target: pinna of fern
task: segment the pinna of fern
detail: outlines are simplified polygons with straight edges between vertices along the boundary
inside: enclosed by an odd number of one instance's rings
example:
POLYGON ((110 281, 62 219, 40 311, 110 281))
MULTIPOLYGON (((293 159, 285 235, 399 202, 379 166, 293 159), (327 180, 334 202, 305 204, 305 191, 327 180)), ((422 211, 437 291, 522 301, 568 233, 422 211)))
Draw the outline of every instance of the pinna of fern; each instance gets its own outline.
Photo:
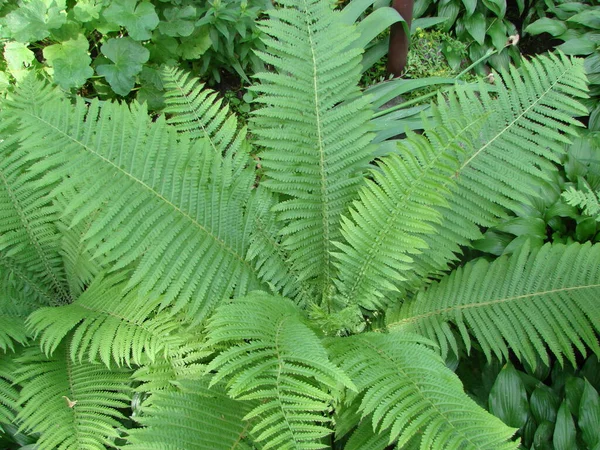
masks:
POLYGON ((456 346, 456 329, 467 347, 475 339, 490 356, 505 357, 509 348, 526 362, 549 351, 572 362, 573 347, 600 353, 596 343, 600 256, 597 246, 547 246, 490 262, 476 261, 446 275, 462 246, 480 235, 480 227, 498 223, 553 166, 582 109, 576 98, 585 96, 585 78, 580 62, 561 56, 543 56, 499 76, 494 94, 481 87, 477 95, 466 86, 440 98, 423 135, 410 134, 393 152, 375 159, 369 99, 357 89, 361 60, 355 33, 326 2, 285 0, 265 24, 267 50, 262 56, 274 71, 258 75, 261 108, 250 126, 257 148, 215 102, 214 96, 181 72, 165 69, 171 118, 150 119, 144 106, 66 100, 59 92, 30 76, 3 104, 0 202, 2 288, 16 305, 25 301, 23 292, 35 291, 35 313, 24 309, 28 327, 0 333, 3 351, 32 343, 19 358, 20 370, 1 379, 16 383, 18 390, 0 383, 0 420, 13 417, 23 430, 41 433, 40 448, 103 449, 121 437, 122 410, 135 390, 147 393, 139 428, 129 431, 127 448, 242 448, 317 449, 343 445, 347 448, 514 449, 513 430, 480 408, 464 393, 457 377, 445 366, 443 356, 456 346), (387 328, 373 333, 361 313, 386 315, 387 328), (63 425, 54 430, 53 411, 63 425), (263 167, 258 178, 254 156, 263 167))

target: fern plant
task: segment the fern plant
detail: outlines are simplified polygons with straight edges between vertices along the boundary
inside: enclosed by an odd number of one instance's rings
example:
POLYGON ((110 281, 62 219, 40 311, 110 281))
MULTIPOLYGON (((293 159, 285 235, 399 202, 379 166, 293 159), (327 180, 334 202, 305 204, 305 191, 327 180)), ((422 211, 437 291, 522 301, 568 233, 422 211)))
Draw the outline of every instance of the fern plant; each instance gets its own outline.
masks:
POLYGON ((542 56, 498 76, 494 89, 461 87, 439 98, 423 135, 411 133, 383 156, 373 141, 372 103, 357 87, 362 68, 357 31, 324 1, 285 0, 264 24, 266 52, 259 55, 272 70, 258 75, 258 108, 247 132, 205 87, 176 69, 164 69, 168 115, 152 119, 143 105, 72 101, 34 77, 25 78, 0 106, 0 187, 0 423, 37 437, 39 449, 306 449, 331 448, 512 449, 520 445, 510 438, 516 432, 480 407, 464 393, 459 379, 445 364, 446 355, 477 343, 490 358, 506 358, 509 351, 532 366, 550 356, 575 362, 575 351, 600 353, 597 338, 600 321, 600 247, 587 245, 551 245, 492 261, 474 261, 454 270, 464 247, 535 193, 535 184, 549 178, 578 122, 571 118, 586 112, 577 100, 587 95, 582 62, 559 55, 542 56), (129 414, 139 426, 127 427, 127 404, 140 402, 129 414))

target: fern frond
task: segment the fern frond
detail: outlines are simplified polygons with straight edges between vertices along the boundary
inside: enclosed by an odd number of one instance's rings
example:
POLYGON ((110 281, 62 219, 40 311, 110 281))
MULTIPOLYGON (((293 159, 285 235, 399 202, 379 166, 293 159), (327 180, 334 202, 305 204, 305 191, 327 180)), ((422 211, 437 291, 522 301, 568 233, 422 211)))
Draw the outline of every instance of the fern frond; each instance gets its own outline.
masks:
POLYGON ((455 122, 456 110, 460 112, 469 123, 485 116, 484 125, 476 139, 464 139, 459 143, 465 150, 464 157, 454 178, 457 184, 447 206, 438 209, 444 219, 437 233, 425 237, 429 250, 415 257, 414 273, 410 272, 411 286, 420 285, 431 276, 439 276, 461 251, 459 247, 481 237, 480 226, 487 227, 497 224, 506 214, 506 210, 518 210, 521 204, 530 204, 530 199, 538 195, 535 188, 541 180, 547 180, 564 151, 564 143, 577 134, 574 127, 582 125, 572 118, 588 114, 578 99, 587 97, 586 78, 581 60, 568 58, 561 53, 537 56, 530 61, 524 60, 520 69, 511 68, 497 76, 493 92, 481 83, 477 95, 466 87, 459 87, 446 98, 440 98, 433 111, 435 120, 456 134, 460 133, 460 122, 455 122))
POLYGON ((200 380, 183 380, 177 383, 177 390, 155 392, 142 407, 142 413, 137 420, 144 427, 130 430, 127 440, 130 444, 123 448, 134 450, 150 449, 163 450, 240 450, 245 448, 244 441, 250 441, 249 431, 253 422, 245 422, 243 418, 257 403, 232 400, 228 397, 223 389, 218 386, 207 387, 210 380, 206 377, 200 380))
POLYGON ((165 311, 156 313, 162 299, 149 300, 138 295, 136 290, 126 291, 127 279, 121 274, 106 277, 101 275, 95 279, 84 293, 73 304, 52 308, 42 308, 32 313, 27 322, 35 337, 39 336, 41 350, 48 355, 52 354, 67 335, 72 335, 70 342, 70 357, 80 363, 84 358, 94 363, 98 358, 109 368, 113 360, 118 365, 142 364, 144 356, 153 361, 158 355, 165 355, 180 344, 176 332, 183 324, 165 311))
MULTIPOLYGON (((386 335, 367 333, 361 335, 330 340, 330 348, 333 360, 352 378, 362 396, 360 411, 364 421, 368 417, 374 430, 390 434, 388 444, 394 443, 399 449, 416 436, 421 435, 421 449, 433 449, 440 448, 462 450, 471 449, 483 450, 517 449, 519 443, 507 442, 516 430, 509 428, 497 418, 487 413, 465 394, 457 376, 447 368, 437 353, 422 344, 426 341, 419 336, 402 333, 386 335)), ((366 442, 375 442, 367 436, 366 442)))
POLYGON ((326 448, 321 439, 331 433, 329 412, 334 399, 332 392, 343 386, 353 388, 353 384, 344 373, 329 361, 327 353, 320 340, 304 322, 298 309, 290 300, 257 292, 228 305, 220 306, 207 325, 208 332, 207 345, 222 350, 207 367, 207 371, 216 371, 210 386, 223 379, 227 379, 227 392, 233 398, 241 400, 261 400, 260 404, 245 416, 245 420, 258 420, 250 432, 258 442, 264 442, 264 449, 309 449, 326 448))
POLYGON ((467 264, 441 280, 388 316, 388 328, 393 331, 413 331, 437 341, 445 354, 449 345, 456 349, 455 338, 450 325, 455 325, 469 350, 472 334, 489 360, 494 355, 500 358, 508 358, 509 350, 535 368, 538 355, 548 365, 547 347, 562 364, 564 356, 575 366, 574 346, 585 355, 586 346, 599 356, 600 350, 596 333, 600 332, 600 276, 596 268, 600 266, 600 245, 574 244, 568 246, 547 244, 540 249, 529 252, 528 244, 510 257, 502 257, 490 263, 482 259, 467 264))
MULTIPOLYGON (((51 201, 46 192, 35 190, 32 186, 41 175, 37 176, 27 172, 35 160, 21 158, 18 149, 18 138, 15 134, 16 123, 14 119, 8 118, 5 110, 0 127, 0 258, 4 261, 3 265, 13 271, 16 276, 27 273, 28 282, 33 284, 37 300, 44 303, 67 303, 71 297, 66 284, 65 275, 60 254, 60 235, 57 231, 55 223, 59 216, 59 210, 51 201)), ((39 156, 37 164, 43 163, 43 156, 39 156)))
POLYGON ((265 42, 269 53, 257 52, 263 61, 273 67, 274 71, 256 75, 261 84, 253 88, 261 94, 255 101, 266 106, 255 112, 250 131, 257 137, 257 143, 265 148, 259 155, 265 175, 263 183, 275 192, 282 194, 287 198, 275 207, 284 226, 282 231, 283 244, 302 280, 312 279, 321 295, 329 296, 329 286, 334 270, 331 256, 332 242, 340 240, 340 216, 354 198, 372 154, 369 120, 372 114, 367 98, 361 96, 357 85, 360 75, 360 49, 338 51, 349 47, 358 37, 353 28, 342 23, 338 12, 332 11, 330 2, 315 0, 296 2, 286 0, 281 2, 286 8, 269 10, 270 20, 261 25, 267 36, 265 42))
MULTIPOLYGON (((183 135, 168 127, 162 117, 153 123, 144 107, 134 102, 131 106, 93 102, 89 106, 80 100, 74 107, 65 100, 40 104, 36 94, 47 89, 29 77, 6 108, 21 118, 16 135, 22 142, 18 152, 21 159, 44 157, 43 162, 31 168, 34 176, 50 171, 60 180, 58 186, 53 186, 53 194, 74 193, 64 214, 74 216, 72 225, 93 215, 93 223, 84 237, 88 248, 96 249, 94 255, 117 270, 135 263, 135 269, 128 287, 138 286, 141 296, 148 292, 152 299, 162 295, 162 306, 173 305, 176 311, 183 309, 198 321, 202 320, 218 302, 232 294, 241 295, 260 285, 255 268, 245 259, 253 217, 246 214, 247 204, 253 200, 254 170, 246 151, 222 156, 206 150, 209 143, 204 139, 196 139, 193 144, 183 135)), ((38 182, 34 187, 43 191, 50 187, 38 182)))
POLYGON ((301 279, 300 275, 290 261, 288 253, 281 243, 279 233, 280 228, 272 209, 277 204, 276 198, 260 185, 256 191, 261 200, 252 203, 258 210, 253 214, 255 221, 250 241, 247 258, 253 262, 258 271, 260 277, 273 286, 273 291, 294 300, 299 306, 305 306, 315 297, 312 287, 305 281, 301 279))
POLYGON ((10 352, 0 351, 0 432, 3 424, 13 423, 20 408, 18 403, 19 393, 14 383, 14 375, 17 368, 14 359, 16 354, 11 351, 10 352))
POLYGON ((114 446, 114 441, 119 435, 118 429, 121 425, 119 421, 123 416, 119 409, 126 408, 129 403, 129 372, 119 369, 108 370, 102 365, 85 362, 74 364, 69 357, 67 350, 63 344, 49 359, 36 348, 29 348, 18 361, 19 367, 16 374, 16 382, 22 386, 19 401, 23 407, 16 418, 21 425, 20 429, 41 434, 37 444, 40 449, 81 450, 79 449, 104 450, 108 446, 114 446))
POLYGON ((589 187, 585 187, 584 190, 577 190, 573 187, 569 187, 566 191, 562 193, 562 196, 569 205, 581 208, 585 214, 596 218, 597 221, 600 221, 600 200, 599 198, 600 192, 594 192, 589 187))
MULTIPOLYGON (((235 115, 230 114, 229 107, 218 98, 216 92, 205 87, 205 85, 182 70, 171 67, 164 67, 161 72, 161 77, 164 83, 165 91, 164 95, 166 106, 164 112, 170 116, 167 122, 178 130, 187 134, 193 139, 206 139, 210 144, 210 148, 216 153, 220 155, 230 152, 236 152, 238 149, 230 149, 230 145, 234 144, 239 145, 242 140, 237 134, 237 121, 235 115)), ((244 130, 241 135, 246 135, 244 130)))
POLYGON ((359 200, 353 204, 348 217, 343 217, 342 233, 346 242, 336 244, 341 251, 336 254, 340 276, 336 283, 346 302, 370 309, 381 309, 385 304, 385 293, 397 289, 398 281, 405 280, 403 273, 411 267, 412 255, 419 253, 428 246, 422 237, 436 232, 435 226, 443 221, 437 208, 445 206, 451 194, 448 182, 457 171, 462 150, 459 143, 476 135, 481 127, 480 120, 470 122, 458 118, 454 129, 461 130, 454 135, 442 127, 428 133, 428 138, 411 133, 398 147, 398 152, 381 158, 367 183, 359 192, 359 200))
POLYGON ((25 325, 25 321, 28 315, 32 312, 33 308, 27 304, 10 295, 9 291, 4 287, 0 279, 0 350, 5 351, 14 350, 14 343, 26 344, 29 336, 25 325))

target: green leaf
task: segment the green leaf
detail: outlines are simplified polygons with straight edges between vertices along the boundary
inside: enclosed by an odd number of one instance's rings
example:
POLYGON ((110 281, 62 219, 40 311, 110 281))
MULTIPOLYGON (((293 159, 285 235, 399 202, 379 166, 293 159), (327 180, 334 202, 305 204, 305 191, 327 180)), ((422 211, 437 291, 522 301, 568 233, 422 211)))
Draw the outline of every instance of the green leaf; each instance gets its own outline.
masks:
POLYGON ((98 74, 106 78, 114 92, 123 96, 127 95, 133 88, 135 84, 135 76, 141 72, 143 65, 149 58, 149 51, 139 43, 130 38, 127 37, 118 39, 111 39, 104 44, 101 49, 102 53, 108 57, 114 64, 105 64, 97 66, 96 70, 98 74))
POLYGON ((504 18, 506 11, 507 3, 506 5, 506 0, 482 0, 485 7, 492 11, 496 16, 500 18, 504 18))
POLYGON ((580 404, 584 389, 585 383, 583 379, 578 377, 571 376, 566 379, 565 384, 565 400, 570 411, 573 411, 577 416, 580 406, 580 404))
POLYGON ((183 59, 191 60, 200 58, 212 45, 212 41, 209 34, 209 30, 206 28, 202 28, 196 30, 192 35, 182 41, 180 45, 181 53, 183 59))
POLYGON ((578 221, 575 232, 575 237, 579 242, 583 242, 590 239, 595 235, 596 231, 596 227, 597 223, 594 217, 586 217, 578 221))
POLYGON ((477 5, 477 0, 462 0, 466 10, 466 17, 470 17, 474 12, 477 5))
POLYGON ((155 11, 154 6, 149 2, 143 1, 137 5, 137 0, 115 0, 103 13, 105 19, 127 28, 128 33, 131 38, 138 41, 151 39, 151 31, 155 29, 159 23, 159 18, 155 11))
POLYGON ((452 1, 445 4, 439 6, 438 11, 439 16, 447 18, 446 22, 445 22, 442 30, 446 32, 450 30, 454 24, 457 18, 460 11, 459 1, 452 1))
POLYGON ((103 0, 78 0, 73 8, 73 13, 76 20, 80 22, 84 23, 99 19, 103 8, 103 0))
POLYGON ((196 8, 190 5, 183 7, 166 8, 163 13, 166 19, 166 20, 160 22, 158 26, 159 31, 165 35, 174 37, 191 35, 195 28, 194 21, 196 18, 196 8))
POLYGON ((545 221, 540 218, 532 217, 519 217, 502 222, 495 228, 499 231, 513 234, 516 236, 527 235, 545 238, 546 234, 546 226, 545 221))
POLYGON ((560 400, 558 396, 553 390, 542 384, 535 389, 531 395, 530 402, 530 409, 533 416, 537 423, 541 423, 544 421, 555 422, 558 408, 560 403, 560 400))
POLYGON ((481 45, 485 44, 484 43, 486 31, 486 21, 485 17, 482 13, 478 12, 471 16, 464 19, 464 23, 467 30, 472 37, 481 45))
POLYGON ((18 42, 8 42, 4 47, 4 58, 7 64, 9 72, 18 81, 24 77, 28 71, 26 70, 32 63, 35 57, 34 53, 28 49, 26 45, 18 42))
POLYGON ((506 26, 503 21, 495 20, 489 28, 488 27, 487 33, 491 38, 494 46, 499 52, 505 47, 508 37, 508 31, 506 26))
POLYGON ((588 9, 590 10, 583 11, 573 16, 568 19, 569 22, 574 22, 583 25, 587 27, 596 29, 600 29, 600 8, 588 9))
POLYGON ((516 428, 520 428, 526 423, 528 416, 528 404, 525 386, 517 371, 509 361, 499 374, 492 388, 489 398, 489 408, 491 413, 500 418, 503 422, 512 427, 516 428))
POLYGON ((43 54, 49 64, 54 70, 53 76, 55 82, 65 90, 81 87, 93 74, 93 69, 90 67, 91 59, 88 53, 89 44, 86 38, 80 34, 77 39, 64 41, 44 48, 43 54))
POLYGON ((537 450, 553 450, 551 442, 554 430, 554 423, 547 421, 542 421, 537 428, 534 435, 533 444, 533 448, 537 450))
POLYGON ((596 51, 597 44, 591 40, 584 37, 584 38, 571 39, 555 48, 557 48, 568 55, 587 55, 592 53, 596 51))
POLYGON ((529 33, 533 35, 538 35, 544 33, 548 33, 554 36, 558 36, 564 33, 567 29, 566 24, 562 21, 545 17, 544 17, 530 24, 525 28, 525 32, 529 33))
POLYGON ((554 431, 553 440, 554 450, 573 450, 573 444, 576 440, 576 432, 575 425, 566 400, 562 402, 562 403, 558 411, 554 431))
POLYGON ((595 449, 596 445, 600 445, 600 401, 598 393, 590 383, 585 379, 585 385, 579 408, 579 414, 578 423, 584 441, 590 449, 595 449))
POLYGON ((42 40, 50 35, 50 30, 59 28, 66 22, 67 16, 64 2, 46 2, 43 0, 31 0, 26 2, 20 2, 19 7, 8 14, 5 19, 12 36, 16 41, 24 43, 29 42, 33 42, 42 40))

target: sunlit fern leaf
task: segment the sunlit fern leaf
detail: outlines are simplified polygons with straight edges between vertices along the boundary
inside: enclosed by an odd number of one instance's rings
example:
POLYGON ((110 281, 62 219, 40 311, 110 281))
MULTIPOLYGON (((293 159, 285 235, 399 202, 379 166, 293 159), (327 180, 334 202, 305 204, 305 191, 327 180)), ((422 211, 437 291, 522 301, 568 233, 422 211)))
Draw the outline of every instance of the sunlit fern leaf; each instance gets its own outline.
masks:
POLYGON ((263 61, 273 67, 273 72, 257 74, 260 84, 253 89, 262 94, 255 101, 265 106, 255 112, 251 125, 251 132, 264 149, 259 155, 265 177, 263 183, 274 191, 283 194, 287 199, 276 206, 279 219, 289 224, 282 229, 283 243, 301 279, 311 279, 325 298, 329 295, 330 283, 334 270, 331 256, 332 242, 340 240, 340 216, 354 198, 372 154, 369 120, 372 114, 366 98, 360 94, 357 84, 360 77, 360 50, 341 51, 358 38, 353 28, 342 23, 337 12, 332 11, 330 2, 318 0, 299 2, 284 0, 282 4, 285 8, 269 10, 270 19, 261 25, 266 35, 267 53, 257 52, 263 61))
POLYGON ((359 192, 359 200, 354 202, 347 217, 343 218, 342 232, 345 242, 336 244, 340 250, 336 255, 341 278, 335 283, 347 302, 371 309, 382 309, 386 301, 386 293, 397 289, 398 282, 404 280, 403 273, 411 267, 413 255, 420 253, 427 245, 423 237, 436 232, 435 226, 442 222, 442 217, 436 207, 444 206, 451 195, 448 182, 456 172, 462 152, 460 141, 476 135, 481 127, 481 120, 465 121, 458 119, 453 134, 441 126, 427 134, 429 139, 413 133, 400 145, 397 153, 381 158, 367 183, 359 192))
POLYGON ((257 403, 231 400, 222 388, 215 386, 208 388, 209 377, 198 380, 183 380, 177 383, 176 389, 168 391, 160 391, 153 394, 142 407, 142 413, 137 420, 143 427, 130 430, 128 438, 130 445, 123 448, 134 450, 150 449, 163 450, 240 450, 246 448, 248 443, 252 443, 249 434, 252 423, 242 420, 257 403))
POLYGON ((586 79, 582 60, 569 58, 560 53, 537 56, 529 61, 524 60, 519 70, 513 68, 496 76, 493 91, 481 83, 477 94, 465 87, 459 87, 445 98, 440 98, 434 110, 434 120, 452 131, 460 132, 460 122, 454 121, 458 110, 466 121, 473 121, 485 116, 484 125, 476 139, 463 139, 460 144, 465 150, 465 156, 453 178, 457 182, 448 205, 438 209, 445 221, 438 228, 438 233, 427 236, 428 251, 416 256, 415 272, 407 275, 413 286, 422 284, 430 275, 439 276, 461 251, 459 247, 481 237, 480 226, 488 227, 498 223, 506 216, 506 210, 515 210, 537 195, 535 188, 542 180, 547 180, 564 151, 564 143, 577 134, 576 127, 582 125, 572 117, 587 115, 587 110, 578 100, 587 97, 586 79))
POLYGON ((47 196, 47 192, 33 188, 43 174, 33 174, 27 172, 33 164, 44 164, 43 155, 29 159, 22 159, 18 145, 17 122, 4 110, 0 122, 0 263, 16 277, 25 277, 35 297, 30 300, 48 304, 69 302, 70 297, 60 254, 60 236, 54 223, 58 218, 59 210, 47 196))
POLYGON ((375 431, 389 433, 389 443, 395 443, 399 449, 416 436, 421 435, 421 450, 439 448, 459 450, 490 450, 517 449, 518 443, 508 441, 516 430, 509 428, 497 418, 487 413, 465 394, 461 383, 457 376, 447 368, 439 355, 424 344, 425 340, 419 336, 403 333, 385 335, 372 333, 330 340, 330 352, 334 361, 350 376, 363 396, 360 408, 363 420, 368 417, 375 431))
POLYGON ((344 373, 329 361, 327 353, 320 340, 306 324, 299 310, 290 300, 257 292, 226 305, 219 307, 207 326, 208 331, 207 346, 221 350, 208 366, 207 370, 216 372, 211 385, 223 379, 227 380, 227 392, 233 398, 241 400, 260 400, 260 404, 245 416, 245 420, 256 420, 250 432, 255 439, 263 444, 265 449, 310 449, 325 448, 322 439, 331 433, 329 416, 334 398, 332 392, 339 390, 342 386, 353 388, 353 384, 344 373))
POLYGON ((36 444, 42 449, 79 450, 105 450, 107 446, 114 446, 115 440, 119 435, 120 419, 124 418, 120 409, 128 408, 130 384, 128 371, 119 369, 108 370, 105 366, 84 361, 78 365, 72 362, 64 344, 49 359, 35 347, 27 349, 18 361, 19 368, 16 373, 16 383, 22 386, 19 400, 22 408, 17 417, 21 430, 41 434, 36 444))
POLYGON ((2 423, 7 424, 13 422, 20 408, 18 403, 19 393, 18 389, 14 384, 14 376, 17 366, 14 359, 16 355, 11 351, 7 352, 0 350, 0 433, 2 430, 2 423))
MULTIPOLYGON (((202 138, 210 141, 210 147, 215 153, 224 154, 232 150, 228 147, 233 144, 239 145, 241 140, 237 136, 237 121, 234 115, 230 114, 228 106, 218 99, 216 92, 205 87, 205 85, 184 71, 171 67, 165 67, 161 72, 161 77, 164 83, 166 108, 164 112, 169 115, 168 123, 178 130, 186 133, 194 139, 202 138)), ((241 135, 246 135, 244 130, 241 135)))
MULTIPOLYGON (((50 171, 60 182, 52 191, 56 196, 61 192, 72 193, 65 215, 73 214, 73 226, 93 214, 95 220, 83 238, 105 265, 114 263, 113 271, 135 263, 136 269, 130 280, 129 287, 138 286, 141 294, 147 293, 153 299, 161 295, 163 306, 173 305, 176 311, 183 309, 198 321, 202 320, 218 302, 232 294, 243 295, 248 289, 260 286, 255 269, 246 259, 249 236, 254 219, 246 213, 247 205, 253 198, 254 170, 246 151, 223 156, 205 150, 209 144, 206 139, 198 139, 192 144, 186 137, 167 126, 163 117, 153 121, 143 106, 134 102, 129 106, 93 101, 89 105, 80 100, 73 106, 66 99, 40 104, 37 93, 47 89, 41 82, 29 77, 22 83, 8 109, 20 118, 17 136, 21 141, 17 156, 22 159, 44 157, 43 161, 31 168, 32 178, 50 171)), ((33 183, 31 189, 47 190, 43 183, 33 183)))
POLYGON ((595 217, 596 221, 600 221, 600 191, 595 192, 585 185, 584 190, 577 190, 573 187, 569 187, 566 191, 562 193, 562 196, 568 204, 581 208, 585 214, 595 217))
POLYGON ((600 266, 600 245, 579 244, 573 243, 568 246, 547 244, 541 248, 530 251, 527 244, 512 256, 499 258, 491 263, 482 259, 468 263, 429 288, 388 316, 389 330, 413 331, 430 338, 439 343, 445 354, 449 346, 456 348, 451 324, 457 328, 468 349, 471 345, 471 334, 488 357, 508 358, 509 351, 535 368, 538 355, 546 364, 550 364, 547 349, 551 351, 562 364, 564 356, 575 366, 576 362, 573 346, 584 354, 589 347, 596 355, 600 354, 597 334, 600 330, 600 277, 596 268, 600 266))
POLYGON ((109 276, 99 275, 73 304, 58 307, 41 308, 32 313, 28 320, 28 325, 40 342, 41 349, 48 355, 53 353, 67 335, 70 335, 70 355, 73 361, 80 362, 84 359, 94 362, 99 359, 109 368, 114 361, 118 365, 142 364, 143 356, 153 361, 158 355, 165 355, 180 344, 177 338, 177 330, 184 325, 165 311, 157 315, 157 312, 161 299, 152 300, 139 296, 136 290, 126 291, 127 279, 127 273, 109 276))

